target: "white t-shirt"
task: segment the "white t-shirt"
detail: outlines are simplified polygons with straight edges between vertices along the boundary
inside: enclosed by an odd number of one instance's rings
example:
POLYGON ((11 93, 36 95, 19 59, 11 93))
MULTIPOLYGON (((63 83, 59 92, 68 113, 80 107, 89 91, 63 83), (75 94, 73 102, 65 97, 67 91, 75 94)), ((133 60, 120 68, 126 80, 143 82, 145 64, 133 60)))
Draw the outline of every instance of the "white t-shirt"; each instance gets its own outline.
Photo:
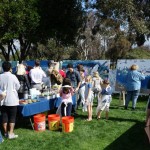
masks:
POLYGON ((43 76, 44 77, 46 77, 46 75, 44 71, 39 67, 34 67, 36 68, 31 69, 29 73, 29 75, 31 78, 31 83, 42 83, 43 76))
POLYGON ((97 88, 97 89, 101 90, 101 84, 103 80, 101 79, 103 78, 99 78, 93 77, 93 88, 97 88))

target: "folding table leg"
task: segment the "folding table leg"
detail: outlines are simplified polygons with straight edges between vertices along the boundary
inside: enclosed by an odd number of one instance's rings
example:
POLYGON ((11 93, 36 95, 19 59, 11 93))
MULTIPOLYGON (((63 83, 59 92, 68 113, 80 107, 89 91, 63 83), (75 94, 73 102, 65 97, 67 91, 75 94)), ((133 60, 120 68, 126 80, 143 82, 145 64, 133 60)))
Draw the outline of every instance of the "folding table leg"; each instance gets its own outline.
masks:
POLYGON ((34 130, 33 122, 32 121, 31 117, 29 117, 30 122, 33 130, 34 130))

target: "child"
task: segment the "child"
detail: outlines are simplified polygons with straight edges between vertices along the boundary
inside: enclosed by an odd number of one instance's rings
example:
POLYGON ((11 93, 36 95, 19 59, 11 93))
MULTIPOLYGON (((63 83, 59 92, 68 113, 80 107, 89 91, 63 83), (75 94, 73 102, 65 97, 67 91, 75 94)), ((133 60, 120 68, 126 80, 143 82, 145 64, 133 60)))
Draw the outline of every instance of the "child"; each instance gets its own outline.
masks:
POLYGON ((91 121, 92 119, 92 113, 93 99, 93 93, 91 89, 92 89, 92 77, 91 76, 87 76, 85 82, 86 80, 85 91, 85 103, 87 106, 88 113, 88 117, 87 121, 91 121))
POLYGON ((96 112, 97 112, 97 120, 100 119, 101 115, 101 113, 104 109, 106 112, 106 118, 108 121, 108 115, 110 103, 112 99, 111 96, 112 92, 112 88, 111 88, 108 80, 104 80, 103 82, 102 89, 101 93, 98 95, 98 104, 96 112))
POLYGON ((62 98, 61 107, 60 105, 61 112, 61 116, 71 116, 72 104, 72 99, 73 91, 74 91, 71 85, 71 83, 70 79, 66 78, 65 78, 63 82, 63 85, 60 91, 60 97, 62 98))

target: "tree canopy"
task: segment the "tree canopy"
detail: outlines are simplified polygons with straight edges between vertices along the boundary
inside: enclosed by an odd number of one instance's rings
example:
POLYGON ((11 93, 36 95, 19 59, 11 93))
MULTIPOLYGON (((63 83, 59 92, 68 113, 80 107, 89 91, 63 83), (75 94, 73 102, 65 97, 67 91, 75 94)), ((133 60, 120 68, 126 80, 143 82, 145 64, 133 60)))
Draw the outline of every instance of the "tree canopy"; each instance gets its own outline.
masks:
POLYGON ((31 58, 37 57, 50 59, 51 58, 59 60, 65 58, 57 55, 63 53, 68 56, 69 53, 71 59, 99 59, 105 57, 115 59, 120 58, 126 54, 133 44, 137 44, 138 46, 142 46, 147 38, 150 36, 150 0, 123 0, 119 1, 115 0, 66 0, 17 0, 0 0, 0 54, 7 60, 13 59, 21 61, 26 59, 28 55, 31 58), (18 49, 14 43, 17 39, 20 46, 18 49), (69 49, 71 52, 68 52, 69 49))
POLYGON ((14 55, 15 53, 20 61, 25 59, 29 55, 31 51, 33 46, 36 47, 38 42, 46 42, 50 38, 54 38, 57 42, 57 44, 66 44, 74 43, 74 38, 77 32, 82 20, 82 16, 81 1, 75 0, 70 1, 66 0, 50 0, 52 1, 47 0, 43 1, 39 0, 27 0, 29 1, 23 0, 1 0, 0 5, 0 48, 6 60, 9 60, 11 54, 14 55), (14 39, 19 40, 20 46, 19 52, 14 44, 14 39))

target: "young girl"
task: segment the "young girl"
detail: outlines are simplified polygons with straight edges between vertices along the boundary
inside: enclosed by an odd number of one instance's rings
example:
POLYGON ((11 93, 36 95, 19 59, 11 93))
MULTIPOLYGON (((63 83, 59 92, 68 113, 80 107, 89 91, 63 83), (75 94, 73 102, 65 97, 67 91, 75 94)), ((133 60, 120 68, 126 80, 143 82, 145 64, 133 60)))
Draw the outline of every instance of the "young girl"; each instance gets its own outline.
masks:
POLYGON ((104 80, 103 82, 102 89, 101 93, 98 95, 98 104, 96 112, 97 112, 97 120, 100 119, 101 115, 101 113, 104 109, 106 112, 106 119, 108 119, 108 115, 110 103, 112 99, 111 96, 112 92, 112 88, 111 88, 108 80, 104 80))
POLYGON ((60 91, 60 95, 62 99, 61 108, 61 115, 64 116, 71 116, 72 105, 72 101, 73 89, 70 85, 64 85, 60 91))
POLYGON ((85 80, 86 81, 85 90, 85 103, 87 106, 88 113, 88 117, 87 121, 91 121, 92 119, 92 113, 93 99, 93 93, 91 89, 92 89, 92 77, 91 76, 87 76, 85 80))

